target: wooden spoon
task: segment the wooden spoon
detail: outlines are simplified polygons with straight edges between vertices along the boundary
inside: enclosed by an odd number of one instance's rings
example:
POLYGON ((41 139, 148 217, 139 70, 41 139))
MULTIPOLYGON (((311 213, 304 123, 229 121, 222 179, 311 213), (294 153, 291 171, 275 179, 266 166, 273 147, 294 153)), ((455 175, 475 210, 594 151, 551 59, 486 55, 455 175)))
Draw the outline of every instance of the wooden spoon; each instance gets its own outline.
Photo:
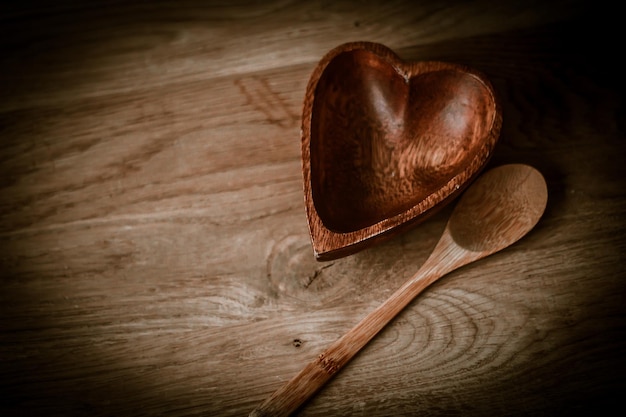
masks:
POLYGON ((423 290, 438 279, 452 271, 503 249, 514 243, 527 234, 536 224, 542 215, 547 203, 547 187, 543 176, 532 167, 520 164, 511 164, 495 168, 484 174, 463 194, 451 216, 440 240, 430 256, 417 273, 386 301, 310 363, 298 374, 253 411, 249 416, 288 416, 319 389, 423 290))

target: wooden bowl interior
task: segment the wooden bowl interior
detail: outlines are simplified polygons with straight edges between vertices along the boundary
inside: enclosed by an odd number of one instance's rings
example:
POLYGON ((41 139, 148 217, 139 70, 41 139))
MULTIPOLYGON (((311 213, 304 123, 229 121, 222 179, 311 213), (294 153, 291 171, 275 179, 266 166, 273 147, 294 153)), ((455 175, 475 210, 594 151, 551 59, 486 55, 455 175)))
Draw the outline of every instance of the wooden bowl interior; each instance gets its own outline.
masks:
POLYGON ((458 173, 462 172, 484 146, 484 140, 493 124, 496 107, 491 91, 474 75, 452 68, 404 76, 393 66, 370 51, 360 49, 343 52, 330 62, 318 81, 311 123, 311 184, 314 203, 319 216, 327 229, 340 233, 353 232, 404 212, 439 189, 458 173))

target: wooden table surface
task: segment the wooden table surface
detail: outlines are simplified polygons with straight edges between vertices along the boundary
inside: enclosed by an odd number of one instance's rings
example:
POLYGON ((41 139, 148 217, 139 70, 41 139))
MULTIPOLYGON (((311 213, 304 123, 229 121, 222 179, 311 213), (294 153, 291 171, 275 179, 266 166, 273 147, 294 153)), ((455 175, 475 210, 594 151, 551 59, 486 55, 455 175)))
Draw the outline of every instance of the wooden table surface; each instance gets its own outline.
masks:
POLYGON ((619 30, 606 22, 616 11, 590 8, 599 2, 533 2, 377 1, 283 1, 259 2, 67 2, 2 5, 0 31, 0 415, 179 416, 242 416, 248 413, 409 278, 427 258, 448 219, 450 208, 390 241, 339 260, 323 263, 314 261, 304 209, 300 153, 300 118, 306 83, 316 63, 328 50, 346 41, 365 40, 383 43, 407 60, 441 60, 469 65, 487 73, 503 101, 503 129, 490 166, 516 162, 531 164, 545 175, 549 190, 548 210, 534 231, 509 249, 452 273, 421 295, 298 413, 303 416, 483 416, 570 415, 576 410, 590 411, 623 394, 626 380, 626 232, 626 130, 619 30))

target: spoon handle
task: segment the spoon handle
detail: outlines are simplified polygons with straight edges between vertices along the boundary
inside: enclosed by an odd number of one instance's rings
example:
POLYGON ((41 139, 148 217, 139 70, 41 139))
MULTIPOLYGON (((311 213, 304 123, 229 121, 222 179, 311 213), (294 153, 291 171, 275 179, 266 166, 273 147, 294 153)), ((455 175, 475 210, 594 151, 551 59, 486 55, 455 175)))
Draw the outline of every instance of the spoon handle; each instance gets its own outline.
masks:
POLYGON ((273 417, 288 416, 316 392, 343 367, 379 332, 421 292, 433 282, 441 276, 438 270, 427 267, 421 269, 382 304, 362 319, 359 323, 331 345, 314 360, 307 365, 292 379, 275 392, 251 413, 248 417, 273 417))

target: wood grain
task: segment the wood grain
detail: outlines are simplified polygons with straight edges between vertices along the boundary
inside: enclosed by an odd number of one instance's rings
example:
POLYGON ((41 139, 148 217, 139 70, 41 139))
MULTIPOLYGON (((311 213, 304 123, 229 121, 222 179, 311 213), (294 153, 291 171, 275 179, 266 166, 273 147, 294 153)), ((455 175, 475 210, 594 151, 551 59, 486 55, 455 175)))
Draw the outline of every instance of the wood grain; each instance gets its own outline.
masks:
POLYGON ((537 167, 548 180, 549 200, 545 217, 527 238, 505 251, 449 275, 423 293, 302 410, 302 416, 356 415, 552 416, 594 411, 623 393, 626 350, 624 255, 626 251, 625 140, 623 81, 615 53, 606 55, 597 42, 620 38, 609 17, 620 15, 591 2, 506 3, 494 8, 490 2, 322 2, 274 1, 262 4, 197 2, 61 2, 43 6, 29 1, 2 6, 0 30, 0 415, 172 416, 246 414, 386 298, 422 265, 447 222, 448 210, 393 240, 340 260, 320 264, 313 259, 303 201, 300 156, 300 117, 307 80, 322 55, 339 43, 369 39, 389 46, 404 60, 439 60, 469 65, 486 73, 503 99, 503 130, 490 166, 519 161, 537 167))

